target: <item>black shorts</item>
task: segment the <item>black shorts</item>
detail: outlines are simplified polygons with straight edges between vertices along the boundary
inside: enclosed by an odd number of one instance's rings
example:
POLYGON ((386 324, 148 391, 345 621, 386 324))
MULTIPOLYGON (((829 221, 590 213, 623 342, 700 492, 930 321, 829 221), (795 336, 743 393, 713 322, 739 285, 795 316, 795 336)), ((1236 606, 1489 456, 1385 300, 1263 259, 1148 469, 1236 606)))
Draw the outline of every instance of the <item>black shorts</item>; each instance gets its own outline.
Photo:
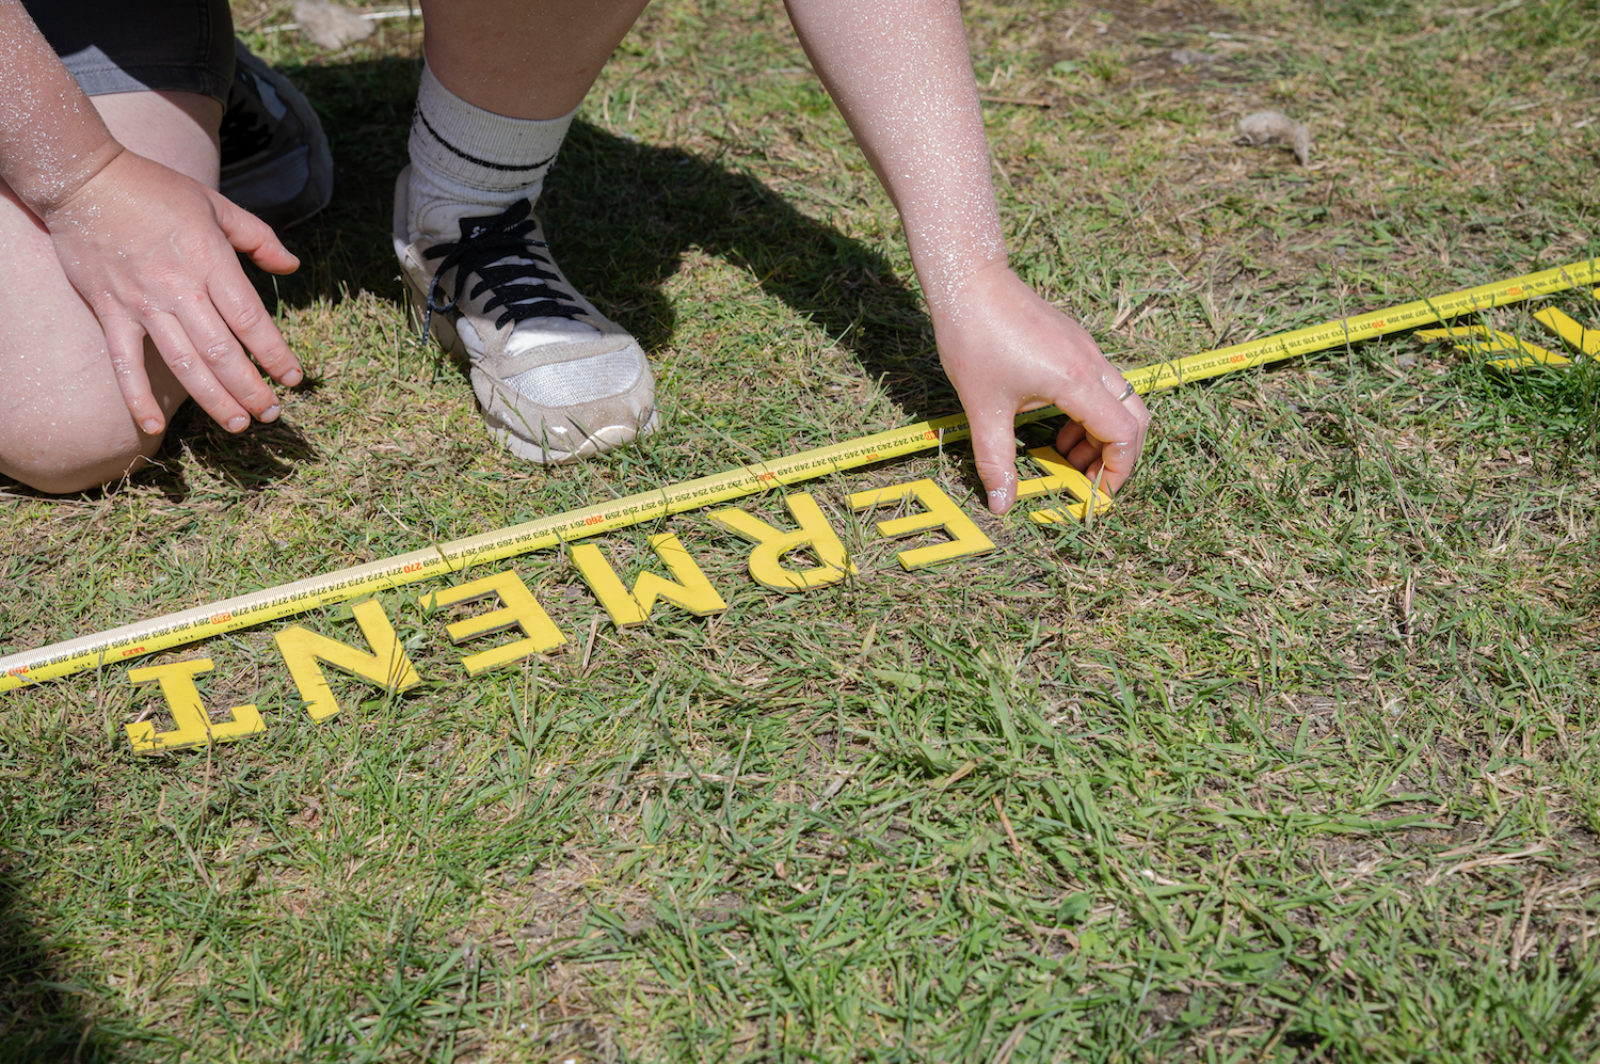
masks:
POLYGON ((137 91, 175 91, 207 95, 225 104, 232 81, 235 60, 231 11, 227 0, 25 0, 24 7, 85 92, 92 95, 137 91))

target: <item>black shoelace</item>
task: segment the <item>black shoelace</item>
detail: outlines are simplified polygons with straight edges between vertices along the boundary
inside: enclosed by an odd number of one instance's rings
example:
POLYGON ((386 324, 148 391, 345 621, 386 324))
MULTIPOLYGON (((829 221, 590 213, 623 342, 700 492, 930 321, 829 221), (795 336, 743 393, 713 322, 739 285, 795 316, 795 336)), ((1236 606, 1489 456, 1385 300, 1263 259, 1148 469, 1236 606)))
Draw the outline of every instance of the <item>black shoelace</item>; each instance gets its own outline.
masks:
POLYGON ((423 253, 424 260, 439 259, 427 296, 423 332, 427 336, 433 314, 449 312, 457 306, 469 273, 480 278, 467 297, 474 300, 491 288, 494 293, 484 306, 486 313, 503 307, 495 322, 496 327, 537 317, 561 317, 576 320, 582 312, 575 302, 575 294, 552 285, 559 279, 545 243, 529 237, 535 227, 530 200, 518 200, 499 214, 460 218, 461 240, 437 244, 423 253), (447 299, 441 302, 442 277, 454 268, 456 272, 447 299))

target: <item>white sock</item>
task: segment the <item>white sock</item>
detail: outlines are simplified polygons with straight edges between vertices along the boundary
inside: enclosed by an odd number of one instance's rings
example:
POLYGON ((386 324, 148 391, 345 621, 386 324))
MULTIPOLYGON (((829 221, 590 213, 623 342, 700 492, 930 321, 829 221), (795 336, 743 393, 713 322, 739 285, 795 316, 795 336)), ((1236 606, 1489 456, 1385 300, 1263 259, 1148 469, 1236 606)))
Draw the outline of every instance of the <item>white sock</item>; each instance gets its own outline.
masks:
MULTIPOLYGON (((459 235, 457 220, 465 214, 494 214, 520 199, 536 201, 576 112, 550 120, 519 119, 496 114, 465 101, 442 85, 425 63, 409 140, 410 170, 408 226, 413 237, 426 233, 454 241, 459 235)), ((598 331, 583 322, 559 317, 519 321, 510 345, 522 349, 598 331)))
POLYGON ((419 87, 416 110, 409 141, 413 186, 424 193, 423 199, 442 198, 498 210, 520 198, 536 200, 576 112, 550 120, 519 119, 496 114, 465 101, 443 86, 425 63, 419 87))

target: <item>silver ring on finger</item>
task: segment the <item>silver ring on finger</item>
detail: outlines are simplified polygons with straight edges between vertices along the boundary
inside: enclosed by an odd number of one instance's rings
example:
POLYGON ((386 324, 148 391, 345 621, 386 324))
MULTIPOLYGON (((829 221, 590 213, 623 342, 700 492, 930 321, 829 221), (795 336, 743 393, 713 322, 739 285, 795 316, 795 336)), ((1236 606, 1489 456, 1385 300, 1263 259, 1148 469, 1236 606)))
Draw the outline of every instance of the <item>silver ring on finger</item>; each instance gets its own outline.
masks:
POLYGON ((1127 381, 1124 389, 1117 397, 1117 401, 1124 402, 1134 394, 1136 390, 1134 385, 1131 381, 1127 381))

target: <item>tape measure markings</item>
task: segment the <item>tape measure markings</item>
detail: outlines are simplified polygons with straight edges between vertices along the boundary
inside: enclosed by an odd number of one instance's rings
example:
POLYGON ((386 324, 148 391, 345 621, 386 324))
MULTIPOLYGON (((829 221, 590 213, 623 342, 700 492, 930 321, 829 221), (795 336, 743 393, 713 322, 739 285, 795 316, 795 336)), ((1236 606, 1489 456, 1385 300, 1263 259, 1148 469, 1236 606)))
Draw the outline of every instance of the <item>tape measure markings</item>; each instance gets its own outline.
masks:
MULTIPOLYGON (((306 579, 0 658, 0 693, 285 618, 375 592, 393 589, 523 554, 877 462, 917 453, 971 436, 966 417, 957 414, 761 462, 306 579)), ((1600 259, 1586 261, 1283 333, 1132 370, 1124 374, 1137 391, 1145 394, 1411 328, 1600 281, 1600 259)), ((1052 406, 1018 416, 1019 425, 1060 415, 1052 406)))

